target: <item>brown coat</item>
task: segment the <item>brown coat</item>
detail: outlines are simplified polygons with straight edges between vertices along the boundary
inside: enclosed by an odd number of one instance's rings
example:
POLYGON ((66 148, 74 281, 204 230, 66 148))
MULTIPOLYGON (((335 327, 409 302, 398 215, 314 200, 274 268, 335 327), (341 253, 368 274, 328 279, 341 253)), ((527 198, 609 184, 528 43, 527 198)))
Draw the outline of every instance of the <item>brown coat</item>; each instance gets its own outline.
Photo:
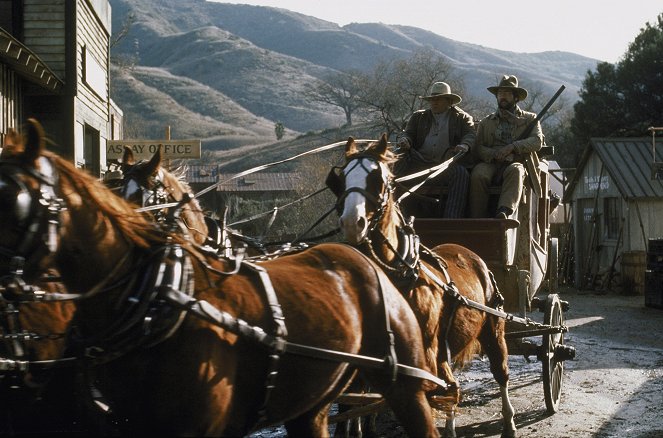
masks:
MULTIPOLYGON (((474 156, 479 160, 489 163, 493 161, 495 151, 497 147, 505 146, 496 139, 495 134, 500 121, 499 112, 495 112, 481 120, 478 124, 478 129, 475 144, 471 150, 474 156)), ((544 138, 539 121, 537 122, 529 136, 523 139, 513 141, 515 154, 524 154, 540 150, 544 142, 544 138)), ((536 117, 535 113, 524 111, 517 107, 515 111, 517 119, 513 125, 511 134, 513 139, 518 139, 536 117)))

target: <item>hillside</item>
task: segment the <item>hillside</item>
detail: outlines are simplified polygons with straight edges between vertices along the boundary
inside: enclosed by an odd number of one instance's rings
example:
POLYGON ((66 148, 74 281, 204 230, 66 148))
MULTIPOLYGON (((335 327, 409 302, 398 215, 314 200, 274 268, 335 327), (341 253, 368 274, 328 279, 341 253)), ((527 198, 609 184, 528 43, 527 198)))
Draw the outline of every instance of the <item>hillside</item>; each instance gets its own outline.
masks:
POLYGON ((303 93, 305 85, 334 71, 353 69, 369 72, 380 60, 405 59, 424 47, 431 48, 447 58, 464 81, 467 95, 482 99, 491 98, 485 89, 505 73, 517 74, 525 86, 537 86, 550 95, 562 84, 566 85, 565 98, 573 102, 586 72, 596 66, 596 60, 565 52, 513 53, 456 41, 415 27, 369 23, 355 23, 344 26, 279 8, 218 3, 199 0, 111 0, 114 30, 120 30, 129 13, 135 18, 128 34, 112 49, 113 59, 131 58, 133 62, 112 69, 112 97, 121 107, 130 126, 144 135, 159 135, 165 125, 171 125, 174 137, 202 138, 206 150, 227 150, 249 145, 271 144, 275 141, 274 126, 278 121, 286 127, 286 140, 301 134, 340 126, 346 121, 339 108, 310 102, 303 93))

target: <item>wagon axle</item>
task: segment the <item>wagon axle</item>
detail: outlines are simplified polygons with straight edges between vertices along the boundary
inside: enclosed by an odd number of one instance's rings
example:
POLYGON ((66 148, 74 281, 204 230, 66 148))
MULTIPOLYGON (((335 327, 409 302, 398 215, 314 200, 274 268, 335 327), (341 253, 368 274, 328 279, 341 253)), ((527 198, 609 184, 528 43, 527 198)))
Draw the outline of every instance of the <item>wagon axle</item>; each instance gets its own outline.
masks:
MULTIPOLYGON (((531 300, 531 307, 537 309, 541 312, 545 312, 547 300, 540 297, 534 296, 531 300)), ((560 300, 559 302, 561 306, 561 309, 564 313, 570 309, 570 305, 568 301, 560 300)))
POLYGON ((540 345, 537 352, 537 360, 542 361, 553 359, 558 362, 569 360, 573 360, 576 355, 576 351, 575 347, 567 345, 561 344, 557 344, 554 348, 552 352, 548 352, 540 345))

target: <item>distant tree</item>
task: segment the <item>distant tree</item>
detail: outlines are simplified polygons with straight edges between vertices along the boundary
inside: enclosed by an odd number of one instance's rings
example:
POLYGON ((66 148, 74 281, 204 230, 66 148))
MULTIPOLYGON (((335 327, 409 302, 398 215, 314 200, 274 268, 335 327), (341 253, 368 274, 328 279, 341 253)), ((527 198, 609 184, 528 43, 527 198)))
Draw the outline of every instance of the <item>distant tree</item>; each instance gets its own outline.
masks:
MULTIPOLYGON (((520 108, 527 111, 533 112, 538 114, 549 101, 553 94, 546 92, 540 83, 535 83, 527 87, 528 91, 528 96, 523 102, 519 104, 520 108)), ((554 125, 565 110, 569 108, 569 101, 564 92, 556 100, 550 108, 546 112, 541 121, 544 124, 554 125)))
POLYGON ((663 14, 659 14, 655 24, 646 23, 617 64, 600 63, 595 72, 588 71, 580 92, 580 100, 574 105, 575 115, 570 125, 579 145, 584 146, 591 137, 620 136, 641 136, 647 134, 647 126, 663 126, 663 101, 660 90, 663 90, 663 24, 663 14))
POLYGON ((277 140, 281 140, 283 138, 285 131, 285 129, 283 123, 279 122, 276 122, 275 125, 275 132, 277 140))
POLYGON ((350 71, 348 72, 339 72, 326 76, 324 79, 315 81, 307 87, 305 93, 311 101, 332 105, 338 107, 343 110, 346 118, 346 125, 351 127, 353 120, 353 114, 361 104, 357 99, 359 92, 358 73, 350 71))
MULTIPOLYGON (((111 35, 109 45, 111 49, 115 48, 124 38, 126 38, 136 21, 135 13, 129 12, 125 17, 122 23, 121 29, 111 35)), ((111 57, 111 62, 119 67, 132 69, 136 64, 138 60, 138 41, 134 40, 134 53, 130 55, 126 54, 118 54, 120 55, 113 54, 111 57)))
POLYGON ((402 130, 411 114, 415 111, 422 108, 424 101, 418 97, 427 93, 434 82, 441 81, 447 82, 455 93, 463 95, 463 82, 454 75, 451 63, 438 53, 430 49, 422 49, 407 59, 388 61, 383 61, 377 64, 373 71, 360 77, 360 87, 361 93, 359 97, 362 107, 368 114, 375 127, 388 134, 402 130))
POLYGON ((116 46, 119 42, 127 36, 131 28, 136 21, 135 13, 129 12, 125 17, 122 23, 120 30, 112 34, 110 38, 110 47, 111 49, 116 46))
POLYGON ((571 122, 573 118, 573 109, 570 107, 565 107, 562 111, 557 113, 553 123, 549 120, 543 123, 542 127, 546 140, 547 144, 554 147, 554 152, 553 159, 563 168, 574 168, 579 161, 582 150, 572 132, 571 126, 571 122))

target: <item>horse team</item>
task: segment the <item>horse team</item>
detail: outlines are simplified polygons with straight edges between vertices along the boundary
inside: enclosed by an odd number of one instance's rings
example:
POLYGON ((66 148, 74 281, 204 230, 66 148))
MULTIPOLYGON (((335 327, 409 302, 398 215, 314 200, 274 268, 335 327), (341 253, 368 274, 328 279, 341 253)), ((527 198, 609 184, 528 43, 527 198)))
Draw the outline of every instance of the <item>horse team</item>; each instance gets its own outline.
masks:
MULTIPOLYGON (((10 405, 19 386, 30 386, 31 369, 45 357, 38 341, 66 323, 64 342, 52 361, 73 357, 68 386, 45 384, 37 388, 38 398, 60 405, 55 428, 75 423, 104 433, 227 436, 242 436, 269 425, 283 424, 290 436, 328 436, 328 410, 357 374, 384 398, 410 437, 438 436, 430 405, 435 404, 446 411, 445 436, 455 436, 454 417, 460 391, 450 369, 469 359, 480 348, 489 356, 493 373, 501 388, 505 436, 516 436, 513 409, 509 401, 504 321, 458 304, 461 296, 499 309, 501 296, 486 264, 472 252, 455 244, 421 249, 393 199, 386 137, 360 152, 351 138, 346 147, 347 161, 337 182, 342 229, 349 244, 328 243, 259 263, 233 256, 222 258, 205 246, 206 225, 199 206, 186 202, 186 188, 159 166, 160 155, 149 162, 147 175, 159 175, 164 199, 183 202, 166 215, 181 226, 162 226, 136 210, 136 205, 114 194, 99 181, 44 148, 44 133, 38 121, 29 120, 23 140, 4 148, 0 160, 0 301, 5 315, 17 314, 19 319, 3 316, 4 343, 0 354, 3 364, 14 364, 2 376, 1 398, 8 407, 1 430, 10 431, 25 405, 10 405), (42 321, 58 321, 59 327, 27 329, 44 331, 23 342, 19 337, 29 325, 27 308, 48 295, 30 288, 46 270, 56 270, 76 309, 63 316, 60 303, 38 303, 42 321), (437 375, 448 385, 443 391, 429 380, 395 372, 395 363, 437 375), (384 358, 385 367, 358 366, 352 358, 384 358), (296 345, 317 353, 300 354, 286 346, 296 345), (345 354, 348 360, 334 358, 334 352, 345 354), (62 400, 73 404, 62 410, 62 400)), ((148 182, 137 180, 123 188, 123 196, 132 197, 148 182)), ((131 159, 127 155, 124 172, 131 175, 131 159)))

